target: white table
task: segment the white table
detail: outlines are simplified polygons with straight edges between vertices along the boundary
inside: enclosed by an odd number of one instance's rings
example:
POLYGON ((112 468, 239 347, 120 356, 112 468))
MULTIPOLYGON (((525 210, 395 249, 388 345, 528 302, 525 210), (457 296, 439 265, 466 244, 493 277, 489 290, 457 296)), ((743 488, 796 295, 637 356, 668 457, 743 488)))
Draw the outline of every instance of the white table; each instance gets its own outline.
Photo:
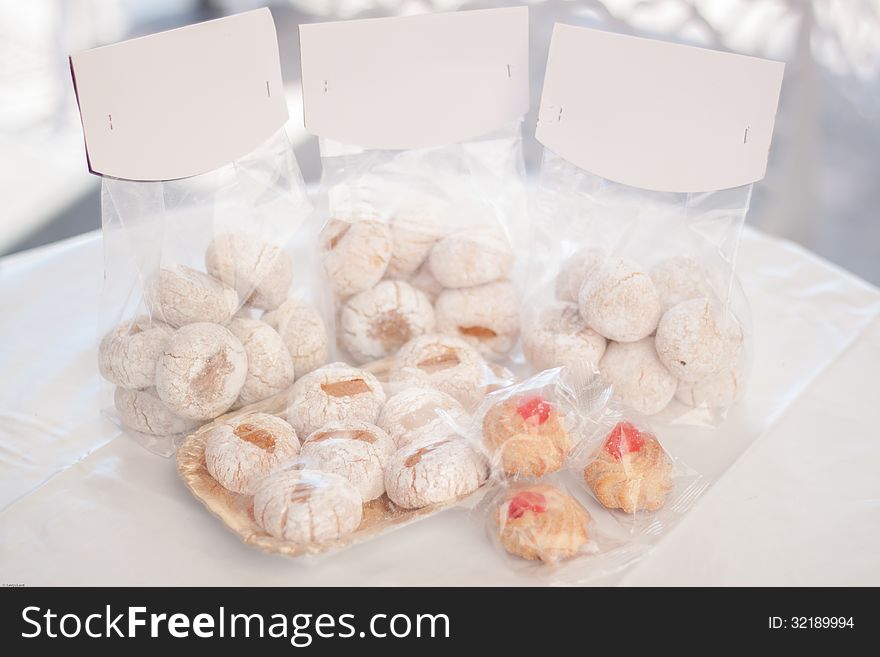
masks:
MULTIPOLYGON (((543 575, 512 569, 492 551, 479 524, 463 510, 450 511, 322 560, 303 563, 265 555, 243 545, 197 503, 177 478, 173 463, 145 451, 98 414, 99 382, 95 367, 96 321, 102 274, 101 238, 93 233, 0 261, 0 583, 121 585, 168 584, 240 585, 381 584, 514 584, 577 583, 579 576, 543 575)), ((756 364, 752 383, 737 416, 717 433, 718 450, 741 454, 732 466, 722 458, 713 467, 725 471, 680 524, 631 569, 595 581, 631 584, 880 584, 880 347, 880 291, 792 244, 746 230, 738 264, 754 312, 756 364)))

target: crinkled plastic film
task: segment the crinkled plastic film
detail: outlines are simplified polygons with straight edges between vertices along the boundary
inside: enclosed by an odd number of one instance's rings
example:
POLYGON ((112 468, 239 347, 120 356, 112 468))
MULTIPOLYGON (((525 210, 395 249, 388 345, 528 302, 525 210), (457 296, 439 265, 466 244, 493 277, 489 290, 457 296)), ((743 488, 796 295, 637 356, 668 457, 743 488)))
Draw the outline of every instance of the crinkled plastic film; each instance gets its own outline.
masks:
MULTIPOLYGON (((233 408, 252 403, 292 383, 294 358, 287 346, 297 341, 284 335, 284 316, 269 327, 269 315, 293 297, 314 307, 315 331, 327 334, 318 299, 314 294, 316 264, 306 229, 311 208, 288 135, 283 128, 263 144, 240 159, 218 169, 187 179, 153 182, 102 178, 102 213, 105 272, 99 323, 100 370, 108 382, 105 413, 147 448, 164 456, 173 453, 182 437, 202 423, 233 408), (207 331, 232 345, 225 351, 211 354, 195 353, 187 376, 203 374, 202 386, 210 388, 227 367, 233 370, 220 394, 185 417, 169 407, 170 394, 164 397, 151 367, 182 330, 196 342, 208 339, 195 326, 205 322, 218 326, 207 331)), ((173 404, 185 408, 188 391, 176 393, 173 404)))

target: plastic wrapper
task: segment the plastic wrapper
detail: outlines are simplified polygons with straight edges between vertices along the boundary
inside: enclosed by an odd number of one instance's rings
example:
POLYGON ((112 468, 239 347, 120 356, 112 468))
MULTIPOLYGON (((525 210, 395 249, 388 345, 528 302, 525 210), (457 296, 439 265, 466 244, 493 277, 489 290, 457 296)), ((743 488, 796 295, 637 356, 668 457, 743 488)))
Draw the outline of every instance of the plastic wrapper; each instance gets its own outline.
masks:
POLYGON ((527 226, 520 120, 488 134, 465 142, 411 150, 366 149, 321 139, 323 174, 317 202, 321 254, 326 293, 335 308, 337 342, 341 359, 360 364, 391 357, 407 343, 425 334, 440 333, 465 341, 487 360, 504 362, 512 355, 518 342, 520 302, 527 226))
POLYGON ((317 267, 305 228, 310 206, 288 136, 283 129, 252 152, 223 167, 198 176, 172 181, 147 182, 102 178, 102 212, 105 273, 100 319, 99 365, 102 376, 116 388, 106 414, 153 451, 171 455, 180 439, 199 425, 232 409, 246 406, 288 388, 295 379, 326 361, 328 339, 323 311, 313 293, 317 267))
POLYGON ((708 480, 666 449, 645 418, 612 402, 598 423, 593 433, 580 444, 568 464, 569 470, 597 502, 617 519, 628 533, 637 539, 661 535, 687 512, 708 486, 708 480))
POLYGON ((642 414, 701 424, 716 424, 744 390, 750 365, 752 332, 749 308, 734 269, 737 245, 750 200, 751 185, 708 193, 660 193, 628 186, 593 175, 545 149, 533 206, 532 245, 522 331, 524 352, 532 366, 539 369, 576 362, 593 362, 618 399, 642 414))

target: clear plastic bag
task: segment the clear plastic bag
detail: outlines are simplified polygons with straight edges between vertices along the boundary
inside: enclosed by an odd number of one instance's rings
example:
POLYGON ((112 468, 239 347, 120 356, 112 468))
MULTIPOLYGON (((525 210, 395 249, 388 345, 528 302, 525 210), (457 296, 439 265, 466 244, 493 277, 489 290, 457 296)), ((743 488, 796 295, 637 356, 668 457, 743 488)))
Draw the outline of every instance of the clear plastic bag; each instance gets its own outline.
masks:
POLYGON ((662 414, 663 419, 710 425, 717 423, 744 389, 750 364, 752 331, 748 304, 734 270, 738 242, 750 200, 751 185, 705 193, 664 193, 635 188, 590 174, 546 148, 532 208, 532 234, 527 288, 523 309, 523 346, 527 359, 537 369, 577 362, 593 362, 620 400, 646 415, 662 414))
POLYGON ((324 313, 313 293, 317 268, 305 223, 311 209, 289 139, 284 129, 241 159, 204 174, 180 180, 149 182, 102 178, 102 212, 105 273, 99 324, 100 336, 99 357, 102 376, 117 388, 105 413, 152 451, 170 456, 183 435, 224 412, 261 400, 289 387, 294 379, 327 360, 327 336, 324 313))
POLYGON ((437 332, 463 340, 489 360, 506 361, 514 354, 518 339, 520 302, 527 228, 521 125, 520 120, 479 139, 415 150, 370 150, 321 139, 323 173, 317 208, 326 295, 336 309, 338 347, 343 359, 362 364, 390 358, 405 344, 421 336, 437 332))

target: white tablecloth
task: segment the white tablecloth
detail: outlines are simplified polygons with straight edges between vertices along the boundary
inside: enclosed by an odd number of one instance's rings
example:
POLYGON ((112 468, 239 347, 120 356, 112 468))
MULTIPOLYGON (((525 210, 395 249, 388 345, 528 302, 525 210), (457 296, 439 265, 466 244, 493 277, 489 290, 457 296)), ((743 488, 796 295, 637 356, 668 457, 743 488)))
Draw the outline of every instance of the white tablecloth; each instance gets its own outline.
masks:
MULTIPOLYGON (((146 452, 99 415, 95 344, 102 271, 101 238, 93 234, 0 260, 0 583, 145 585, 150 584, 256 585, 365 584, 516 584, 575 583, 583 580, 576 568, 550 575, 515 569, 493 552, 479 523, 465 510, 453 510, 319 561, 303 562, 262 554, 244 545, 201 507, 177 477, 174 463, 146 452)), ((596 581, 636 584, 880 584, 880 383, 880 291, 792 244, 746 230, 738 264, 754 312, 756 365, 746 398, 722 430, 699 435, 706 458, 700 467, 718 481, 679 524, 633 567, 596 581)))

